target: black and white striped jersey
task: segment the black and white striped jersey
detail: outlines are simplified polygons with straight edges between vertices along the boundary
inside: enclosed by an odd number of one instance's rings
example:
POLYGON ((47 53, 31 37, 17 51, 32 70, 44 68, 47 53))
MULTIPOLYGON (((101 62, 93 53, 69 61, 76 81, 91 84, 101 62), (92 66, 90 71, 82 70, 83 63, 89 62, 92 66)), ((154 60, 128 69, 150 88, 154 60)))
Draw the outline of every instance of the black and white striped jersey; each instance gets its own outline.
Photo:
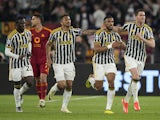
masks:
POLYGON ((125 54, 125 55, 133 58, 139 61, 140 61, 144 62, 146 58, 146 52, 145 43, 137 38, 136 35, 138 33, 140 33, 142 36, 143 37, 148 40, 152 38, 153 38, 153 33, 151 28, 146 24, 145 24, 142 26, 141 27, 137 26, 135 22, 130 22, 132 23, 128 23, 124 24, 122 28, 123 30, 128 32, 128 40, 126 49, 125 54))
POLYGON ((76 28, 70 27, 69 31, 65 32, 66 31, 63 31, 61 27, 60 27, 56 29, 51 32, 49 39, 50 42, 54 42, 55 44, 55 52, 53 58, 53 63, 59 64, 63 64, 70 63, 75 61, 75 48, 76 36, 80 35, 81 34, 81 30, 80 28, 76 28))
MULTIPOLYGON (((119 34, 115 32, 111 31, 112 32, 106 32, 105 30, 101 29, 99 29, 95 34, 95 38, 94 42, 96 42, 100 43, 101 46, 106 46, 104 45, 109 44, 113 42, 114 41, 121 41, 121 38, 119 34)), ((98 53, 95 53, 93 57, 93 61, 94 63, 103 64, 113 63, 115 62, 114 57, 113 49, 111 49, 113 48, 109 49, 106 51, 98 53)))
MULTIPOLYGON (((8 35, 6 44, 6 48, 11 48, 11 52, 15 54, 20 56, 21 55, 27 55, 28 51, 28 45, 30 41, 31 43, 31 33, 30 31, 25 29, 23 33, 20 33, 16 30, 14 30, 8 35)), ((12 58, 10 56, 10 67, 13 68, 20 68, 25 66, 30 65, 30 60, 26 57, 28 56, 24 57, 21 61, 20 59, 12 58)))

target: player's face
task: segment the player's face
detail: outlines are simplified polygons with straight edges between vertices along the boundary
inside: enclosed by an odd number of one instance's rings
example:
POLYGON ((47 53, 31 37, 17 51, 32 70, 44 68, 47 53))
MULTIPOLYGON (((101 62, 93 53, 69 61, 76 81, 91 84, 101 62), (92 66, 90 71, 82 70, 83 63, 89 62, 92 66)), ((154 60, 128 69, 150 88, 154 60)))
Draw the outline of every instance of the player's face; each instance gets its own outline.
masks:
POLYGON ((140 23, 145 23, 146 15, 145 17, 145 12, 141 11, 139 12, 138 13, 136 17, 136 21, 140 23))
POLYGON ((62 26, 69 27, 71 26, 71 20, 69 16, 65 16, 63 17, 61 22, 62 26))
POLYGON ((17 31, 21 33, 24 32, 25 26, 25 19, 21 19, 17 21, 16 26, 17 31))
POLYGON ((32 27, 36 27, 35 26, 40 23, 40 19, 38 17, 34 16, 33 15, 31 21, 32 27))
POLYGON ((108 30, 112 30, 113 28, 114 23, 114 19, 112 18, 108 18, 104 20, 106 21, 104 23, 106 27, 108 30))

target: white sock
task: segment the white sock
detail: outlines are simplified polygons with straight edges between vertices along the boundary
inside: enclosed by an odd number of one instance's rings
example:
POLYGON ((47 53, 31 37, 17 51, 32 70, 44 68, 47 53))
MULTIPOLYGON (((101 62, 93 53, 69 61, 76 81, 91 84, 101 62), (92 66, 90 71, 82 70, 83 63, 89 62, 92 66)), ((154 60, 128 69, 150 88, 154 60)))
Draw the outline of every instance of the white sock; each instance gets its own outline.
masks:
POLYGON ((132 85, 131 83, 132 88, 133 98, 134 102, 137 102, 138 100, 138 82, 132 81, 132 85))
POLYGON ((124 97, 125 102, 129 103, 129 101, 132 95, 132 85, 131 87, 132 82, 131 82, 128 88, 127 95, 126 93, 125 99, 124 97))
POLYGON ((115 94, 115 90, 114 89, 112 90, 108 89, 107 96, 107 101, 106 110, 111 110, 112 105, 114 98, 115 94))
POLYGON ((20 95, 24 95, 22 94, 27 91, 30 87, 29 88, 27 84, 26 81, 20 89, 20 95))
POLYGON ((21 106, 20 99, 20 90, 16 88, 15 87, 13 92, 14 96, 15 102, 16 107, 20 107, 21 106))
POLYGON ((57 88, 57 83, 55 83, 50 90, 51 91, 55 94, 58 90, 59 92, 58 86, 57 88))
POLYGON ((96 89, 94 85, 95 84, 95 80, 92 76, 91 78, 90 76, 89 81, 91 84, 92 88, 96 89))
POLYGON ((65 88, 63 95, 63 99, 62 108, 67 108, 69 102, 72 94, 72 91, 67 91, 65 88))

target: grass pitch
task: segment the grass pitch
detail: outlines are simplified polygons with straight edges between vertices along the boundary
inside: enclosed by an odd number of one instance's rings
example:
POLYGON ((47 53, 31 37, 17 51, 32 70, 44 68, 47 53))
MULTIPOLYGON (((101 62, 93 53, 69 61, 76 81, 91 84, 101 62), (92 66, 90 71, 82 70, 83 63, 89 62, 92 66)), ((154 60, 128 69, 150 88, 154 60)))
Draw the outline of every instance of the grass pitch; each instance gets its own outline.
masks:
POLYGON ((139 97, 141 107, 141 111, 138 112, 133 110, 133 102, 131 99, 129 106, 129 112, 128 114, 124 114, 122 110, 122 107, 121 102, 122 96, 116 96, 113 104, 112 109, 115 113, 111 115, 108 115, 104 114, 104 112, 106 104, 106 96, 72 96, 71 100, 68 107, 73 113, 71 114, 62 113, 60 110, 62 102, 62 96, 58 96, 58 95, 54 96, 54 100, 50 101, 46 101, 46 107, 42 109, 38 107, 38 96, 36 95, 24 95, 24 102, 22 107, 24 112, 22 113, 16 113, 15 111, 15 107, 13 95, 0 95, 0 120, 159 120, 160 118, 160 97, 152 97, 148 96, 144 97, 139 97))

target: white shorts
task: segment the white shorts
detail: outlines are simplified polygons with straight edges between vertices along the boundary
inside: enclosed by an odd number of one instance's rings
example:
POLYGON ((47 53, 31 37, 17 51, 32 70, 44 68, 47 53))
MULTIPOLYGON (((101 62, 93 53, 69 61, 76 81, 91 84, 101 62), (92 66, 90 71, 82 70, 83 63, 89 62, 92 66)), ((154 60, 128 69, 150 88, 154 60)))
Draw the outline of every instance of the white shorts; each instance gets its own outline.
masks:
POLYGON ((124 55, 125 62, 125 66, 126 66, 125 70, 128 71, 133 68, 137 68, 139 75, 141 75, 144 69, 145 62, 138 61, 131 57, 125 56, 124 55))
POLYGON ((29 66, 25 66, 21 68, 17 68, 13 69, 14 68, 10 69, 9 76, 9 80, 12 80, 16 82, 19 81, 21 81, 23 77, 32 76, 33 76, 33 70, 31 65, 27 65, 29 66))
POLYGON ((75 67, 73 63, 70 63, 66 64, 53 64, 54 74, 55 72, 55 77, 57 81, 68 80, 72 80, 73 81, 75 77, 75 67))
POLYGON ((109 73, 115 73, 116 74, 117 73, 117 69, 115 63, 105 64, 98 64, 94 63, 93 65, 93 69, 95 78, 95 80, 100 80, 98 81, 104 80, 104 76, 108 74, 109 73))

